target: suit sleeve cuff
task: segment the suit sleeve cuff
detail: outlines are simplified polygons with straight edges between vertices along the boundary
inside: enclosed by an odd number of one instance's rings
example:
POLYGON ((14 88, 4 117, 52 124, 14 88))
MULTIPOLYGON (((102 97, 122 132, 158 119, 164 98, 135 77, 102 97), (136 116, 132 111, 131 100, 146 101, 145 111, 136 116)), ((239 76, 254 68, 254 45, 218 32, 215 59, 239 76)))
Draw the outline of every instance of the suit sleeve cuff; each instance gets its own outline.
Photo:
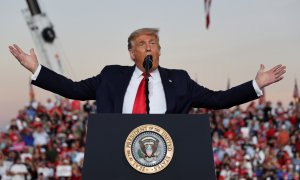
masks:
POLYGON ((263 95, 263 92, 259 87, 256 81, 254 80, 253 79, 252 84, 257 95, 259 97, 263 95))
POLYGON ((32 80, 34 80, 34 82, 37 78, 41 70, 41 66, 42 67, 39 63, 37 70, 33 73, 35 74, 32 74, 31 79, 32 80))

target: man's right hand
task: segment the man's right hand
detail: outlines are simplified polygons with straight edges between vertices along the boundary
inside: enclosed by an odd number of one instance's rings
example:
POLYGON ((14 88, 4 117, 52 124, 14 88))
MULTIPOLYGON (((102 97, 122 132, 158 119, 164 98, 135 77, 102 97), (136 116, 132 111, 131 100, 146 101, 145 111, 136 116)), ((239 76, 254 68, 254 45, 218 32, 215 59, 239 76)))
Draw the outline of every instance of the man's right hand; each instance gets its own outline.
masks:
POLYGON ((37 58, 36 53, 35 55, 34 49, 31 49, 29 54, 24 53, 22 49, 15 44, 13 46, 9 46, 9 49, 12 54, 20 63, 23 66, 34 74, 37 69, 39 64, 37 58))

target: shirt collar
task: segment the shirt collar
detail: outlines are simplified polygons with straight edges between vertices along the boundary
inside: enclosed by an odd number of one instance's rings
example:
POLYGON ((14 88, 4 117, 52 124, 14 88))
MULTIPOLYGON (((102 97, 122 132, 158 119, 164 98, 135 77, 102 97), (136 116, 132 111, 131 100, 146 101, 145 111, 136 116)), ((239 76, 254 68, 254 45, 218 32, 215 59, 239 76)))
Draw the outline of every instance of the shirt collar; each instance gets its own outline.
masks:
MULTIPOLYGON (((133 75, 136 79, 137 78, 141 77, 143 72, 136 66, 135 65, 135 69, 133 75)), ((152 78, 155 79, 159 78, 160 75, 159 74, 158 68, 156 69, 149 74, 152 75, 148 78, 152 78)))

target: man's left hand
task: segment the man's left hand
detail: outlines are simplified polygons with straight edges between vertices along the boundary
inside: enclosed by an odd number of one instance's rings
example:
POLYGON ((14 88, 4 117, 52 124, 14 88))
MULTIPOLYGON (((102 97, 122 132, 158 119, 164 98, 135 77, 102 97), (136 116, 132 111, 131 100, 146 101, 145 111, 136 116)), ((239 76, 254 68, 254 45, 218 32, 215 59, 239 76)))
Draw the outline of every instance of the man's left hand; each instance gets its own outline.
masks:
POLYGON ((262 63, 258 72, 255 79, 260 89, 261 89, 269 85, 279 81, 283 79, 283 75, 286 71, 286 66, 281 65, 281 64, 276 66, 271 69, 267 71, 264 71, 265 67, 262 63))

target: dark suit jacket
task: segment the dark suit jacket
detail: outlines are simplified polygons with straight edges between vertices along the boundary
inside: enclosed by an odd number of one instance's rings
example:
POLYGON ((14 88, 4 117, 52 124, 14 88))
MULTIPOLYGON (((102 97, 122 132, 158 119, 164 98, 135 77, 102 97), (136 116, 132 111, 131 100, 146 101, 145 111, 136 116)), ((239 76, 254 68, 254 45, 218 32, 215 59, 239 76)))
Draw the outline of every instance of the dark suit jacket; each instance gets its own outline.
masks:
MULTIPOLYGON (((127 66, 111 65, 104 68, 99 75, 77 82, 75 82, 44 67, 43 66, 37 79, 31 83, 35 85, 70 99, 87 100, 97 100, 97 113, 122 113, 122 109, 125 93, 135 68, 135 66, 127 66)), ((158 69, 160 74, 166 98, 167 109, 166 113, 187 113, 191 107, 200 107, 214 109, 224 109, 256 99, 257 95, 254 89, 251 80, 245 83, 225 91, 213 91, 199 85, 190 78, 186 71, 169 69, 159 67, 158 69)))

